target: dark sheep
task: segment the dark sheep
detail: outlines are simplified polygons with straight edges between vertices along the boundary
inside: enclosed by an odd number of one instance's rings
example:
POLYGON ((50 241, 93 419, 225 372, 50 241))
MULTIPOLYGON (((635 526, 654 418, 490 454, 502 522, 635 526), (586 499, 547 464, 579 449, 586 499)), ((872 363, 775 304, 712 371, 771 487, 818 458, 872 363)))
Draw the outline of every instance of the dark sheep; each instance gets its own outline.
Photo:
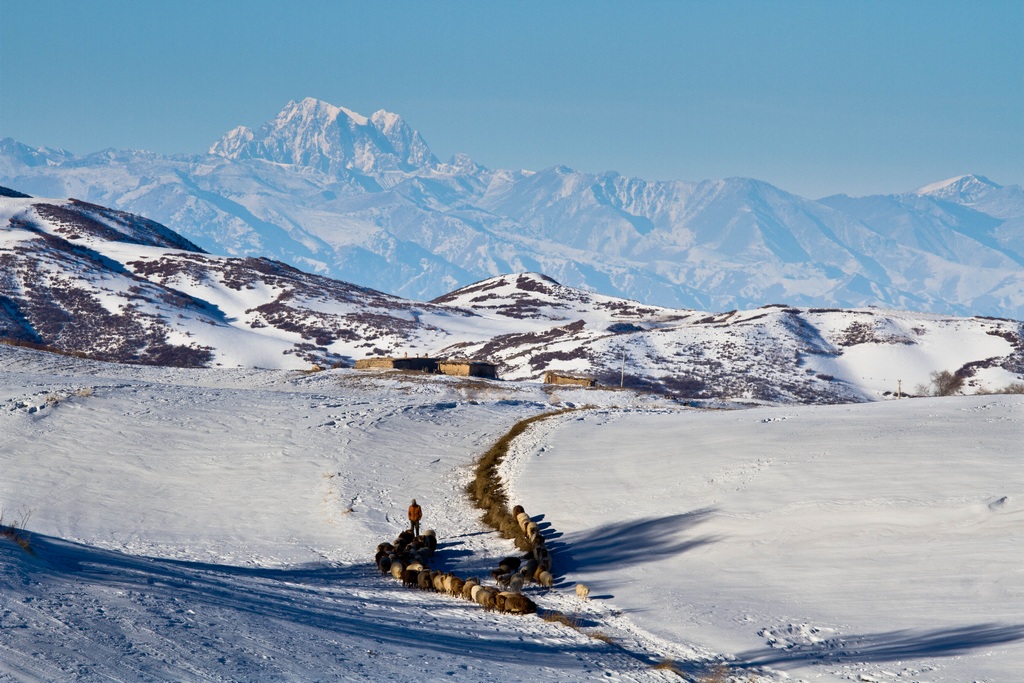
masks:
POLYGON ((524 595, 515 593, 511 593, 506 595, 503 606, 506 613, 521 614, 532 614, 537 612, 537 604, 524 595))
POLYGON ((412 569, 405 569, 402 573, 401 578, 403 587, 410 588, 415 587, 418 581, 419 571, 412 569))
POLYGON ((429 591, 433 589, 432 577, 430 571, 424 570, 419 572, 418 577, 418 587, 422 590, 429 591))
POLYGON ((521 558, 517 557, 511 557, 511 556, 502 559, 499 563, 499 567, 507 567, 506 572, 518 570, 520 567, 522 562, 521 558))
POLYGON ((392 562, 390 555, 384 555, 378 559, 377 564, 382 574, 387 574, 390 570, 392 562))
POLYGON ((521 505, 517 505, 513 507, 512 513, 513 517, 518 517, 518 514, 525 513, 525 508, 521 505))

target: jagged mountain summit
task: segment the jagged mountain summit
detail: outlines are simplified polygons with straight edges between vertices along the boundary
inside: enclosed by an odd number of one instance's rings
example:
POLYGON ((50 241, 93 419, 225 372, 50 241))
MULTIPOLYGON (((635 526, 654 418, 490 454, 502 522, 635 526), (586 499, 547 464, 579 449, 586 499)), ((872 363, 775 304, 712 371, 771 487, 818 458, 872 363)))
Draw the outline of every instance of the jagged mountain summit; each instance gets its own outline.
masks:
POLYGON ((309 368, 310 364, 349 366, 360 357, 391 355, 457 357, 495 362, 503 378, 539 381, 547 370, 592 376, 607 385, 646 389, 682 398, 827 403, 870 400, 927 382, 932 371, 956 371, 970 390, 995 390, 1024 379, 1024 324, 1009 320, 965 318, 872 309, 850 310, 773 306, 720 313, 652 306, 565 286, 540 273, 507 274, 478 282, 423 303, 298 270, 267 258, 215 256, 152 220, 77 200, 38 199, 3 189, 0 200, 0 340, 108 361, 196 367, 309 368))
POLYGON ((459 287, 508 272, 541 271, 569 286, 662 306, 722 310, 778 303, 809 307, 885 306, 927 312, 1024 318, 1024 190, 970 174, 900 194, 855 198, 840 195, 811 201, 754 179, 655 182, 608 173, 586 173, 559 166, 535 172, 488 169, 463 154, 441 163, 420 135, 397 115, 381 110, 369 117, 311 98, 289 103, 277 116, 257 128, 237 127, 215 142, 207 155, 170 157, 143 152, 110 150, 78 157, 63 150, 32 148, 9 139, 0 141, 0 182, 35 195, 69 196, 153 217, 212 253, 276 258, 307 272, 322 274, 407 298, 431 299, 459 287))
POLYGON ((419 133, 413 130, 396 114, 381 109, 368 118, 342 107, 337 107, 311 97, 298 102, 292 101, 273 119, 255 131, 245 126, 240 126, 229 132, 210 147, 209 153, 234 160, 261 159, 283 164, 314 168, 328 174, 338 174, 353 170, 366 174, 381 174, 391 171, 413 171, 438 163, 419 133))

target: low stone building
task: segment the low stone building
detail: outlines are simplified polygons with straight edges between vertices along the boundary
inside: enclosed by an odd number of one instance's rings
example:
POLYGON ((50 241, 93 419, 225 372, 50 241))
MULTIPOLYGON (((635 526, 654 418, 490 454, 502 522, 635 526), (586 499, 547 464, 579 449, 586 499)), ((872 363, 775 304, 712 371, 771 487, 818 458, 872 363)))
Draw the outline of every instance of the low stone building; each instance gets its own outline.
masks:
POLYGON ((595 378, 574 375, 549 369, 544 375, 544 383, 548 384, 563 385, 570 385, 588 387, 593 387, 597 386, 597 382, 595 378))
POLYGON ((436 359, 425 357, 402 358, 384 357, 371 357, 369 358, 360 359, 355 362, 355 369, 369 369, 373 368, 406 370, 410 371, 433 372, 438 372, 438 363, 436 359))
POLYGON ((435 358, 423 357, 405 357, 401 358, 385 357, 372 357, 357 360, 354 365, 355 369, 391 369, 443 374, 457 376, 489 378, 497 379, 497 364, 480 361, 457 359, 439 360, 435 358))
POLYGON ((480 361, 464 360, 443 360, 438 362, 438 371, 446 375, 463 376, 468 376, 497 379, 497 364, 480 361))

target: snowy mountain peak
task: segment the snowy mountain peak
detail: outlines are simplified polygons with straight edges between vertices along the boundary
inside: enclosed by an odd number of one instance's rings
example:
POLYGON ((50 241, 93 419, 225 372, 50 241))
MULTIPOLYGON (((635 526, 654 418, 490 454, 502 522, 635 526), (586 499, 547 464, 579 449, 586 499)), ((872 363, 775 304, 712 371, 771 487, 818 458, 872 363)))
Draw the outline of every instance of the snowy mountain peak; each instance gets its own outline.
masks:
POLYGON ((397 114, 381 109, 372 114, 370 119, 377 128, 387 135, 397 128, 406 125, 402 117, 397 114))
POLYGON ((438 164, 436 170, 441 173, 455 175, 472 175, 486 169, 476 163, 467 154, 461 153, 455 153, 447 163, 438 164))
POLYGON ((306 98, 300 101, 290 101, 275 117, 256 130, 241 125, 228 133, 210 147, 209 153, 235 160, 260 159, 281 163, 315 168, 331 175, 344 175, 348 170, 373 175, 389 171, 410 171, 438 163, 419 133, 408 126, 399 115, 381 110, 369 118, 348 109, 313 98, 306 98))
POLYGON ((958 203, 969 203, 977 200, 986 194, 1002 187, 983 176, 974 174, 968 174, 948 179, 924 186, 915 190, 913 194, 921 195, 958 203))
POLYGON ((251 128, 244 126, 238 126, 226 134, 209 148, 208 153, 212 155, 222 156, 228 158, 239 158, 242 149, 254 140, 254 132, 251 128))

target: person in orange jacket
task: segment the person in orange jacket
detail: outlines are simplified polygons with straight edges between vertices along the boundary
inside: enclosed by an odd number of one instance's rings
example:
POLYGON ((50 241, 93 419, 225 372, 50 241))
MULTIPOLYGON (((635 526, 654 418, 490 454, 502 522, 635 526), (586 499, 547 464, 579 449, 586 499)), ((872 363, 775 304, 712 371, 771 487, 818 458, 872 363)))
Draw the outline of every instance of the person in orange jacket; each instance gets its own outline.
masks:
POLYGON ((420 521, 422 518, 422 508, 417 503, 415 499, 412 499, 411 505, 409 506, 408 513, 408 517, 411 524, 411 529, 416 536, 420 536, 420 521))

